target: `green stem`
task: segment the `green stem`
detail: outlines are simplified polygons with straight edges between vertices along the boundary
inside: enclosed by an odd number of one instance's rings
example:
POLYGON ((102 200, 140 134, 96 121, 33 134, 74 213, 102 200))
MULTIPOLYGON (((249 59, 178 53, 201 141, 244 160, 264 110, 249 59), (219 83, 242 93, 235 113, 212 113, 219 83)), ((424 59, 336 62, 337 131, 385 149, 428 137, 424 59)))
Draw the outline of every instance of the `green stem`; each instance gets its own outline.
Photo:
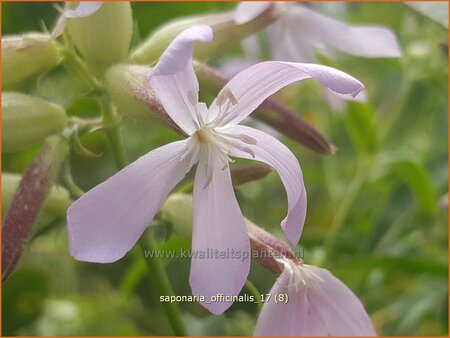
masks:
POLYGON ((382 118, 384 119, 383 123, 378 125, 382 125, 384 127, 378 131, 378 137, 381 145, 387 138, 395 124, 402 113, 408 101, 413 85, 413 80, 409 79, 404 81, 401 85, 396 98, 389 106, 388 111, 384 113, 382 118))
MULTIPOLYGON (((145 242, 143 237, 139 242, 146 263, 150 274, 150 278, 152 278, 159 295, 169 296, 173 296, 175 295, 161 260, 159 259, 150 258, 145 257, 145 251, 150 250, 156 250, 153 237, 148 236, 145 242)), ((166 302, 162 302, 163 307, 168 317, 170 324, 176 336, 186 336, 187 332, 183 323, 180 310, 177 303, 166 302)))
POLYGON ((82 196, 85 192, 74 182, 73 177, 71 172, 70 163, 71 162, 67 161, 63 164, 63 173, 62 177, 64 185, 69 191, 72 197, 78 198, 82 196))
POLYGON ((356 172, 350 184, 346 194, 342 200, 338 208, 334 218, 325 238, 324 244, 328 255, 330 255, 334 250, 338 233, 342 227, 352 206, 358 195, 360 191, 370 172, 368 162, 367 164, 366 158, 361 158, 358 162, 356 172))
POLYGON ((63 63, 67 70, 76 76, 84 82, 94 90, 100 93, 104 91, 100 83, 95 76, 91 74, 83 60, 79 57, 72 51, 64 48, 62 48, 61 53, 63 56, 63 63))
POLYGON ((116 165, 119 170, 125 167, 128 163, 127 157, 122 138, 120 131, 120 125, 119 127, 120 118, 116 111, 110 102, 107 98, 103 97, 100 101, 102 109, 103 123, 103 128, 105 132, 109 142, 113 156, 116 165))
MULTIPOLYGON (((103 129, 105 130, 117 168, 122 170, 128 163, 128 162, 119 127, 120 118, 116 111, 106 96, 103 96, 100 101, 102 109, 103 123, 103 129)), ((151 237, 146 243, 142 237, 139 243, 143 253, 147 267, 150 273, 150 277, 154 280, 156 289, 160 295, 171 296, 175 295, 161 260, 159 259, 148 259, 145 256, 145 250, 155 250, 153 239, 151 237)), ((184 326, 178 304, 167 302, 163 302, 162 304, 174 332, 177 336, 186 336, 187 332, 184 326)))
POLYGON ((248 279, 245 283, 245 286, 249 293, 255 297, 255 303, 256 303, 258 308, 258 312, 260 312, 262 308, 262 300, 260 292, 258 290, 253 283, 249 280, 248 279))
POLYGON ((179 193, 183 193, 187 194, 188 193, 192 193, 192 192, 194 188, 194 184, 193 182, 189 182, 180 187, 178 191, 179 193))

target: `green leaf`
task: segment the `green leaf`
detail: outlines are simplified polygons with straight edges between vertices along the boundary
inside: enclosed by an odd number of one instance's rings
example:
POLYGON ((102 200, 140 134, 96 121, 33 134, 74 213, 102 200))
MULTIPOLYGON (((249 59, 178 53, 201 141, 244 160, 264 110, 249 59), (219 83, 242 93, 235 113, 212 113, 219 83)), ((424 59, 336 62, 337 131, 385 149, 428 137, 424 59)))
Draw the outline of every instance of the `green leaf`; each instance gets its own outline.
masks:
POLYGON ((422 164, 409 160, 401 160, 394 164, 394 168, 397 174, 408 186, 416 199, 422 210, 429 214, 433 214, 436 210, 437 200, 436 194, 429 175, 426 169, 422 164))
POLYGON ((340 265, 336 268, 343 269, 356 269, 369 270, 377 268, 399 272, 418 274, 419 273, 424 273, 447 278, 448 274, 448 266, 446 262, 440 262, 422 257, 388 256, 383 256, 362 257, 358 258, 354 257, 350 263, 340 265))
POLYGON ((33 323, 42 313, 45 299, 49 293, 50 288, 48 276, 40 270, 35 268, 19 269, 12 275, 10 279, 3 284, 3 293, 2 311, 3 315, 2 322, 3 326, 2 331, 3 334, 9 336, 17 334, 19 329, 23 329, 33 323))
POLYGON ((347 130, 354 146, 358 152, 367 153, 375 153, 377 146, 377 141, 373 110, 370 104, 355 102, 349 102, 348 107, 346 123, 347 130))

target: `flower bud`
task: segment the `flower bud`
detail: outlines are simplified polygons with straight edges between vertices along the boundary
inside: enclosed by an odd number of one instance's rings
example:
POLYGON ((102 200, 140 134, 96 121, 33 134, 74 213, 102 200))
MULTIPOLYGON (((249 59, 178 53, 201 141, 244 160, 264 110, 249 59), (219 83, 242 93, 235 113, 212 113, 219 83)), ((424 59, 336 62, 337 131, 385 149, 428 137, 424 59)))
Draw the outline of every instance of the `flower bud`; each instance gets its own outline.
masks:
POLYGON ((242 24, 236 24, 234 17, 234 11, 215 14, 199 15, 174 20, 163 26, 154 33, 130 55, 133 62, 144 64, 150 64, 156 61, 172 40, 180 33, 189 27, 199 24, 205 24, 212 27, 214 34, 214 38, 212 42, 207 44, 197 44, 194 50, 194 57, 200 60, 205 60, 219 56, 230 47, 234 45, 240 40, 261 29, 268 25, 277 19, 279 14, 274 5, 270 7, 252 20, 242 24))
POLYGON ((178 193, 173 193, 168 197, 166 201, 163 205, 161 209, 161 215, 163 220, 171 225, 175 233, 176 233, 186 238, 191 238, 192 234, 192 219, 193 215, 192 206, 192 195, 188 194, 178 193))
POLYGON ((173 121, 165 111, 156 95, 149 85, 149 79, 151 68, 147 66, 131 65, 118 65, 109 69, 105 76, 107 91, 111 99, 117 107, 118 111, 133 120, 145 123, 149 123, 162 122, 177 132, 183 135, 183 132, 173 121))
POLYGON ((132 65, 118 65, 109 69, 105 76, 107 92, 117 107, 118 111, 123 114, 130 117, 134 120, 142 121, 153 120, 153 117, 148 106, 145 102, 144 98, 152 95, 151 91, 148 84, 146 86, 146 79, 150 76, 151 68, 146 66, 132 65))
POLYGON ((272 171, 271 167, 266 165, 254 164, 252 165, 241 165, 231 166, 230 168, 233 186, 236 186, 250 182, 256 181, 261 179, 268 175, 272 171))
MULTIPOLYGON (((61 219, 65 218, 67 209, 70 205, 71 201, 69 193, 67 190, 60 186, 53 186, 51 189, 43 205, 38 217, 37 226, 43 226, 48 224, 57 219, 61 219)), ((20 181, 23 177, 19 174, 13 173, 2 173, 2 215, 5 215, 11 203, 13 197, 19 186, 20 181)))
POLYGON ((61 132, 66 125, 68 119, 64 109, 60 106, 37 97, 15 92, 6 92, 2 94, 2 150, 5 152, 15 152, 23 150, 42 142, 47 136, 61 132))
POLYGON ((57 65, 60 60, 60 55, 55 42, 48 34, 34 33, 29 33, 19 36, 7 36, 2 39, 2 90, 19 88, 18 87, 29 78, 57 65))
POLYGON ((46 139, 37 157, 24 174, 15 193, 10 206, 3 223, 2 232, 2 280, 5 280, 15 268, 21 255, 23 246, 30 235, 39 213, 48 193, 53 185, 61 164, 66 157, 69 151, 67 140, 59 136, 51 136, 46 139))
POLYGON ((246 225, 251 247, 253 252, 253 256, 261 265, 275 273, 280 274, 283 270, 283 266, 279 261, 279 257, 285 257, 298 262, 298 259, 293 251, 287 244, 270 233, 261 228, 245 218, 246 225))
MULTIPOLYGON (((129 2, 105 2, 96 12, 88 16, 66 19, 66 26, 78 50, 87 63, 90 70, 97 76, 103 76, 105 70, 114 64, 119 63, 126 58, 132 37, 133 23, 131 7, 129 2)), ((74 9, 78 3, 67 2, 68 9, 74 9)))

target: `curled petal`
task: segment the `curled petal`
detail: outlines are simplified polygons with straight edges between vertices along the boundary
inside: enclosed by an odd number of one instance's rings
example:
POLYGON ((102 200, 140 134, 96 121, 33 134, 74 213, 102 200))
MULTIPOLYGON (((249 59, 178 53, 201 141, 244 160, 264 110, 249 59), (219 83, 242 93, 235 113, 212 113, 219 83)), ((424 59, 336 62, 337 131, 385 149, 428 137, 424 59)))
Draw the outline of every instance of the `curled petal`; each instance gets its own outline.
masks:
POLYGON ((103 2, 87 1, 80 1, 76 9, 70 10, 65 10, 63 15, 67 18, 77 18, 86 17, 91 15, 98 11, 103 4, 103 2))
POLYGON ((185 175, 189 169, 185 162, 179 160, 186 149, 186 140, 171 143, 156 149, 138 159, 104 182, 89 191, 71 205, 67 214, 70 252, 73 257, 82 261, 105 263, 113 262, 123 257, 133 246, 150 223, 169 193, 185 175))
POLYGON ((286 267, 269 293, 273 296, 264 304, 256 325, 254 335, 261 336, 376 336, 372 325, 371 320, 360 301, 347 286, 325 269, 305 265, 300 269, 306 269, 307 275, 300 277, 307 282, 303 285, 295 284, 296 272, 286 267), (289 300, 285 303, 281 302, 275 302, 276 295, 287 295, 289 300))
POLYGON ((189 135, 196 131, 195 122, 197 118, 196 106, 198 102, 198 92, 199 88, 198 81, 193 68, 192 62, 193 46, 195 41, 210 42, 213 37, 213 32, 210 26, 204 25, 198 25, 187 29, 177 36, 162 55, 158 63, 153 70, 150 77, 150 84, 156 93, 166 111, 177 125, 189 135))
POLYGON ((256 140, 256 145, 247 145, 254 153, 254 157, 247 152, 236 149, 231 150, 231 155, 234 156, 249 159, 254 159, 265 163, 273 167, 278 173, 286 189, 288 200, 288 212, 286 218, 282 221, 281 226, 289 242, 294 246, 298 243, 303 227, 306 216, 307 199, 301 169, 297 159, 288 148, 275 138, 254 128, 238 125, 227 128, 227 132, 240 135, 240 134, 249 136, 256 140))
POLYGON ((401 51, 395 36, 393 32, 387 28, 374 26, 357 26, 349 25, 334 19, 330 18, 303 6, 297 6, 290 11, 290 15, 296 20, 292 22, 291 29, 295 31, 301 31, 303 35, 311 44, 324 43, 344 52, 358 56, 375 58, 376 57, 401 57, 401 51))
POLYGON ((251 21, 257 17, 273 5, 271 2, 265 2, 251 1, 249 2, 243 2, 239 3, 235 11, 234 15, 234 19, 236 24, 244 24, 251 21))
MULTIPOLYGON (((307 79, 312 78, 324 86, 338 93, 356 95, 364 88, 363 84, 351 76, 345 73, 330 67, 314 64, 284 62, 278 61, 269 61, 257 64, 239 73, 225 85, 223 90, 231 91, 238 103, 222 113, 227 115, 223 120, 222 125, 233 124, 237 124, 250 114, 267 98, 284 87, 290 84, 307 79)), ((210 109, 215 110, 217 115, 220 110, 216 99, 213 103, 210 109)), ((218 98, 222 97, 220 92, 218 98)))
POLYGON ((193 195, 193 226, 192 249, 193 254, 191 262, 190 284, 194 295, 198 294, 205 297, 206 302, 202 303, 208 310, 217 315, 222 313, 232 305, 233 301, 221 301, 211 302, 211 297, 219 294, 232 295, 239 294, 248 276, 250 265, 250 245, 247 234, 246 226, 234 193, 228 168, 215 170, 209 185, 205 163, 201 161, 198 165, 193 195))

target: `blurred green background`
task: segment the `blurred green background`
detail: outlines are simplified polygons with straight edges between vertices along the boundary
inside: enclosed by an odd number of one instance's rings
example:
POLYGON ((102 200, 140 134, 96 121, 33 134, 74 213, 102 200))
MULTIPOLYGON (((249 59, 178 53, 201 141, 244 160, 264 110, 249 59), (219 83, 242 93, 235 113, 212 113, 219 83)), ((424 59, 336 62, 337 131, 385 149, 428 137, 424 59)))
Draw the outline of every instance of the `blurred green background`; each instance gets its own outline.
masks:
MULTIPOLYGON (((281 137, 297 156, 302 166, 308 197, 308 214, 300 245, 306 263, 326 267, 347 284, 361 299, 372 318, 378 335, 448 335, 448 161, 448 82, 447 29, 401 3, 312 3, 312 7, 351 23, 383 25, 392 29, 397 36, 403 52, 401 59, 364 59, 335 52, 332 60, 322 55, 319 60, 357 77, 365 84, 369 99, 367 104, 348 104, 344 112, 333 112, 326 104, 316 84, 308 83, 288 88, 277 94, 278 98, 313 124, 339 148, 334 156, 319 155, 289 139, 281 137)), ((116 264, 89 264, 76 261, 69 256, 65 220, 53 222, 50 230, 31 239, 16 271, 3 285, 3 335, 173 335, 137 247, 116 264)), ((273 172, 267 178, 235 188, 244 216, 283 238, 278 225, 286 213, 285 191, 278 176, 273 172)), ((235 304, 221 317, 212 316, 197 303, 181 305, 186 324, 191 335, 251 335, 258 312, 256 304, 235 304)), ((137 44, 162 23, 179 16, 233 9, 234 3, 171 3, 132 3, 136 27, 133 44, 137 44)), ((26 89, 64 105, 69 114, 77 116, 97 116, 97 105, 88 97, 79 98, 80 89, 57 68, 26 89)), ((115 169, 104 135, 99 131, 81 138, 85 147, 104 156, 94 159, 72 153, 70 159, 75 180, 84 189, 89 189, 113 174, 115 169)), ((58 16, 53 3, 22 3, 2 2, 2 29, 4 35, 42 30, 42 23, 51 28, 58 16)), ((146 125, 123 119, 123 134, 129 158, 134 159, 160 145, 179 138, 174 132, 158 125, 146 125)), ((186 260, 166 261, 169 274, 176 294, 190 295, 188 280, 190 262, 186 260)), ((23 173, 39 151, 37 147, 19 153, 2 154, 3 172, 23 173)), ((263 294, 268 291, 277 277, 253 263, 249 278, 263 294)), ((175 234, 164 244, 165 248, 190 247, 190 240, 175 234)), ((212 65, 221 65, 229 54, 218 60, 211 60, 212 65)))

